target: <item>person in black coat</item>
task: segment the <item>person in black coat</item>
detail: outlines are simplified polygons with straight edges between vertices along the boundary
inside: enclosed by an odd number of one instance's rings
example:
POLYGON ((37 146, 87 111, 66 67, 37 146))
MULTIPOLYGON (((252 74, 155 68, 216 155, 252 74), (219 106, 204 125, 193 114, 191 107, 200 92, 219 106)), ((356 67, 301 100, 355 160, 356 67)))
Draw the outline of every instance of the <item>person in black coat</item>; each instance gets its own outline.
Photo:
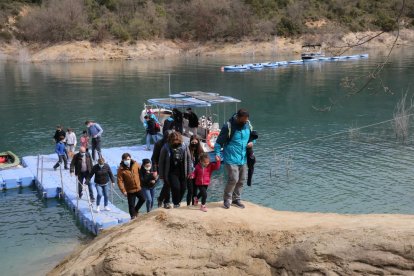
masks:
POLYGON ((186 129, 186 134, 190 133, 188 132, 191 131, 192 133, 192 135, 197 135, 197 131, 199 124, 199 120, 197 115, 193 112, 191 108, 187 108, 187 112, 185 113, 184 114, 184 118, 188 120, 188 126, 186 129))
POLYGON ((172 113, 173 111, 173 115, 172 116, 174 120, 174 126, 176 131, 182 134, 183 134, 183 113, 176 108, 173 108, 172 113))
POLYGON ((98 164, 94 165, 91 172, 88 177, 88 184, 93 176, 95 176, 94 181, 96 185, 97 195, 96 205, 97 205, 96 211, 100 213, 100 201, 103 195, 104 199, 104 211, 110 211, 110 208, 108 207, 109 181, 111 181, 111 185, 114 186, 115 179, 111 170, 109 166, 102 157, 98 159, 98 164))

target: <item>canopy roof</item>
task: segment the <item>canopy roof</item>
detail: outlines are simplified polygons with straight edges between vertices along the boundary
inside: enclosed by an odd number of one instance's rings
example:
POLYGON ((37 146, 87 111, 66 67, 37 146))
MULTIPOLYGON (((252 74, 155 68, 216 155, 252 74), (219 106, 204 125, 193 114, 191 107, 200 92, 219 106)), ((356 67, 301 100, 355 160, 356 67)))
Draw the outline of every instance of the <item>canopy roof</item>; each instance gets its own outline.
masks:
POLYGON ((213 104, 226 103, 237 103, 242 101, 235 98, 227 96, 221 96, 217 93, 210 92, 194 91, 189 92, 182 92, 175 94, 171 94, 169 98, 160 98, 150 99, 147 101, 151 104, 166 108, 183 107, 181 108, 188 107, 209 107, 213 104))

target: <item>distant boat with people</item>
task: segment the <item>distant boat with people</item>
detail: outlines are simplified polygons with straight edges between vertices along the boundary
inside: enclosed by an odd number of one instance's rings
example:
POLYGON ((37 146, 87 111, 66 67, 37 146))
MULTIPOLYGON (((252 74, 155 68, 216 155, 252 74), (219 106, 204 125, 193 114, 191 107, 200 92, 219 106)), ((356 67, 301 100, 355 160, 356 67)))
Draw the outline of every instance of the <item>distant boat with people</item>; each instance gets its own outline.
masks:
POLYGON ((324 57, 325 55, 323 51, 322 50, 322 45, 320 44, 305 44, 302 46, 302 50, 301 57, 303 61, 310 60, 316 60, 320 57, 324 57))
MULTIPOLYGON (((213 152, 214 148, 215 142, 221 130, 219 122, 220 120, 219 114, 221 113, 219 106, 223 106, 223 118, 225 118, 226 104, 236 104, 236 108, 233 110, 237 110, 237 104, 241 102, 241 100, 228 96, 224 96, 214 92, 190 91, 192 92, 180 92, 175 94, 171 94, 166 98, 158 98, 148 99, 144 106, 140 116, 141 122, 144 122, 144 118, 148 111, 155 115, 161 126, 160 132, 163 133, 163 129, 164 123, 168 118, 173 116, 173 109, 200 108, 204 109, 204 113, 199 118, 199 124, 196 134, 199 136, 204 152, 213 152), (212 106, 218 106, 217 109, 212 110, 212 106)), ((184 118, 182 123, 183 137, 185 142, 189 142, 190 137, 194 134, 188 125, 189 121, 184 118)))

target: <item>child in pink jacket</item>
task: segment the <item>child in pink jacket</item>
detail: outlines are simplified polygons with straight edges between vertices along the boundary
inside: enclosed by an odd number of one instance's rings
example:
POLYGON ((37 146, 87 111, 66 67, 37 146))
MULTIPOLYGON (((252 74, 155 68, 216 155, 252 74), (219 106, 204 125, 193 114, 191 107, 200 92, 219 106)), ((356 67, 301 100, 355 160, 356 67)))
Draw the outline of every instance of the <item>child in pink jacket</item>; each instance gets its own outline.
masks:
POLYGON ((202 197, 201 198, 201 206, 200 210, 207 213, 207 207, 205 206, 207 197, 207 189, 210 183, 211 176, 213 171, 220 169, 220 158, 216 155, 216 163, 210 163, 210 159, 207 153, 202 153, 199 157, 199 163, 195 167, 194 171, 191 175, 191 178, 194 178, 195 183, 199 191, 198 195, 194 199, 194 204, 197 205, 198 203, 198 198, 202 197))

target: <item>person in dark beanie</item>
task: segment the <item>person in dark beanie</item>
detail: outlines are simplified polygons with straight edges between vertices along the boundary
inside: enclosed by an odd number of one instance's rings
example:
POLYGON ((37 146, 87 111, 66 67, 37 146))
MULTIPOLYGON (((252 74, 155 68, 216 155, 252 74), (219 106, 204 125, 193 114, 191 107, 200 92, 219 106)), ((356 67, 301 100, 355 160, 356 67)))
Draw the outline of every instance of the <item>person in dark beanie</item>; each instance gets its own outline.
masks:
POLYGON ((155 187, 158 177, 158 176, 157 172, 152 170, 152 165, 150 160, 148 159, 143 159, 142 162, 140 170, 140 179, 143 193, 146 200, 146 204, 147 212, 150 212, 153 207, 153 205, 155 198, 155 187))

